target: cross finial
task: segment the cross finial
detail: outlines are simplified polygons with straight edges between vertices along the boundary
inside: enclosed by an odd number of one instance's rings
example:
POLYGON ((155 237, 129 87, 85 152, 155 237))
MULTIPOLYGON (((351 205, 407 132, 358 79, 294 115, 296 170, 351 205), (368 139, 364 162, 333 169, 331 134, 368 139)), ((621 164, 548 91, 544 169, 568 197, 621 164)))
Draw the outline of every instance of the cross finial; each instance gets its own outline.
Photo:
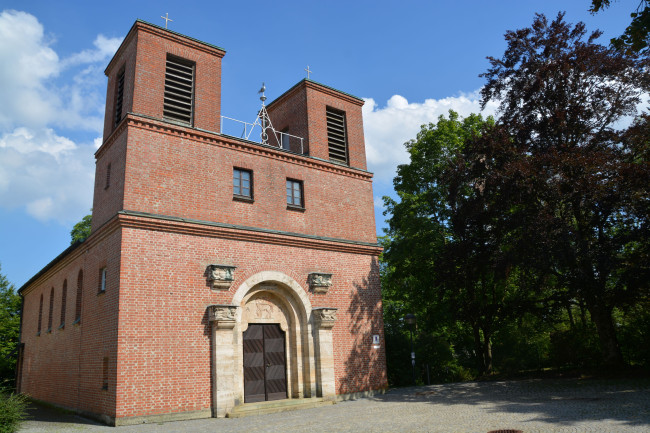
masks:
POLYGON ((309 64, 306 69, 304 69, 307 73, 307 79, 311 78, 310 77, 310 73, 314 72, 309 69, 309 64))
POLYGON ((165 24, 165 28, 166 30, 168 26, 168 22, 171 21, 173 22, 173 20, 168 18, 168 13, 166 13, 166 14, 163 18, 163 16, 160 17, 166 21, 165 24))

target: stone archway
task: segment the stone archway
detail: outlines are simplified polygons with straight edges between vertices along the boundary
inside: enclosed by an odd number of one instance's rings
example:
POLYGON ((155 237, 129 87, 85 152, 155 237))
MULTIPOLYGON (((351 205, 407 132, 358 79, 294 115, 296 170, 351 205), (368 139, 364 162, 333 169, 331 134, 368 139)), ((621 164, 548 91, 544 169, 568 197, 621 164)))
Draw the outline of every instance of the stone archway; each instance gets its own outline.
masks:
POLYGON ((278 323, 286 333, 287 385, 287 398, 302 398, 317 397, 334 398, 334 367, 331 329, 336 319, 336 309, 324 308, 313 309, 305 290, 294 280, 281 272, 265 271, 252 276, 242 283, 234 295, 230 305, 210 305, 209 317, 212 324, 213 352, 213 416, 223 417, 234 407, 244 403, 243 350, 242 334, 251 323, 278 323))

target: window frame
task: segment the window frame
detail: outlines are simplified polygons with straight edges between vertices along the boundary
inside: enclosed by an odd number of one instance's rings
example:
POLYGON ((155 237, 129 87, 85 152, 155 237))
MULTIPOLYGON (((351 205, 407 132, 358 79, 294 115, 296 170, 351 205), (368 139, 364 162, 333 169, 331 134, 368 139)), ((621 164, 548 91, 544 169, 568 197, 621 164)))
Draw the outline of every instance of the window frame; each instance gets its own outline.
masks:
POLYGON ((100 268, 99 273, 98 290, 98 294, 102 294, 106 293, 107 279, 107 268, 108 267, 104 266, 100 268))
MULTIPOLYGON (((195 119, 196 76, 196 62, 191 60, 167 53, 165 64, 165 77, 163 85, 163 120, 182 125, 193 127, 195 119), (169 68, 169 63, 182 68, 191 68, 191 82, 189 94, 189 119, 181 119, 184 115, 175 109, 173 101, 179 102, 183 104, 185 103, 183 99, 185 96, 181 94, 179 100, 179 94, 174 91, 174 84, 179 85, 179 82, 172 80, 168 80, 168 75, 173 75, 173 67, 169 68)), ((183 77, 179 78, 182 82, 183 77)))
POLYGON ((336 108, 327 105, 325 111, 326 128, 328 148, 328 160, 334 163, 349 166, 350 162, 348 135, 348 125, 346 111, 336 108), (334 135, 340 133, 342 133, 342 139, 334 136, 334 135), (344 161, 340 155, 343 150, 345 157, 344 161), (340 117, 340 125, 338 120, 334 120, 333 117, 340 117))
POLYGON ((301 180, 293 178, 286 178, 285 189, 286 194, 285 194, 287 206, 287 209, 298 210, 304 211, 305 207, 304 186, 304 182, 301 180), (295 204, 295 197, 294 193, 296 184, 299 186, 300 198, 300 204, 295 204), (291 184, 291 190, 292 194, 289 197, 289 184, 291 184), (290 198, 291 196, 291 202, 290 198))
POLYGON ((254 201, 254 184, 253 171, 249 169, 238 167, 233 167, 233 199, 241 201, 252 202, 254 201), (242 185, 242 174, 247 172, 248 176, 248 184, 249 195, 241 194, 243 188, 242 185), (238 185, 234 184, 237 179, 239 181, 238 185), (235 192, 237 187, 239 190, 239 194, 235 192), (237 173, 239 173, 239 177, 235 177, 237 173))

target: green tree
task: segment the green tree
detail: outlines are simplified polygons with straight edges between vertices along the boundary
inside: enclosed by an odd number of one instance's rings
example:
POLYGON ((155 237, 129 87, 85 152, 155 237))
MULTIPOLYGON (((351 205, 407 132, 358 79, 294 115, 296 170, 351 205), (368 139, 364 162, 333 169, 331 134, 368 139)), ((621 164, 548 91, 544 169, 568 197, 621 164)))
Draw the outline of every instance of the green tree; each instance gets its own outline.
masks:
POLYGON ((495 221, 499 216, 494 196, 483 194, 481 185, 473 175, 463 177, 453 173, 470 173, 473 168, 462 161, 465 145, 492 127, 493 119, 484 120, 480 115, 471 115, 461 120, 456 112, 450 111, 448 119, 441 116, 437 123, 423 126, 416 139, 405 144, 410 156, 410 163, 398 167, 394 185, 400 201, 386 197, 390 240, 384 256, 390 271, 388 287, 399 287, 392 293, 399 294, 401 303, 409 306, 410 312, 419 313, 422 328, 430 330, 439 329, 443 325, 455 327, 457 321, 470 330, 474 343, 473 349, 479 372, 490 373, 492 369, 492 338, 495 332, 512 314, 517 291, 500 250, 495 221))
MULTIPOLYGON (((630 14, 632 19, 630 24, 622 35, 611 40, 612 45, 618 48, 626 49, 631 52, 639 52, 648 54, 650 46, 650 2, 647 0, 640 0, 635 11, 630 14)), ((611 0, 592 0, 592 5, 589 11, 594 14, 611 6, 611 0)))
POLYGON ((649 192, 646 184, 649 176, 647 117, 641 117, 627 130, 616 129, 624 117, 635 115, 642 96, 650 90, 650 72, 647 61, 636 54, 596 44, 600 31, 587 36, 584 24, 569 25, 560 13, 551 23, 542 15, 537 15, 532 27, 506 33, 507 48, 502 58, 489 58, 492 67, 483 75, 488 80, 482 91, 482 106, 493 100, 499 102, 498 134, 484 135, 465 150, 466 165, 474 165, 488 177, 486 191, 503 191, 501 205, 508 212, 510 229, 502 234, 515 240, 509 246, 527 270, 533 269, 547 281, 552 281, 556 298, 583 300, 597 329, 604 363, 617 366, 623 362, 612 314, 615 308, 631 305, 648 291, 649 192))
POLYGON ((82 220, 75 224, 72 229, 70 233, 71 237, 71 245, 78 241, 83 241, 90 235, 91 231, 92 215, 90 214, 83 217, 82 220))
POLYGON ((10 283, 4 275, 0 272, 0 386, 3 381, 13 381, 16 364, 17 346, 19 341, 21 296, 16 291, 14 285, 10 283))

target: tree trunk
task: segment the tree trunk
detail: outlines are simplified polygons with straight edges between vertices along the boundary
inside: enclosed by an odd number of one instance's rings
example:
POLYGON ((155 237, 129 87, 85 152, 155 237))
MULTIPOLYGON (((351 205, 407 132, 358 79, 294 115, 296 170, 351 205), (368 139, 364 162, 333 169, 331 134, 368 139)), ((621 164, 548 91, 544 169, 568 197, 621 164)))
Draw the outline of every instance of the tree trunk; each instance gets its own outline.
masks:
POLYGON ((479 375, 485 374, 485 364, 483 346, 481 340, 480 334, 480 330, 478 325, 472 325, 474 339, 476 359, 479 375))
POLYGON ((588 308, 591 315, 592 320, 596 326, 599 338, 602 356, 605 366, 612 367, 618 367, 624 365, 624 361, 616 335, 616 331, 612 319, 612 309, 588 304, 588 308))
POLYGON ((483 344, 483 355, 485 371, 485 374, 490 374, 492 371, 492 356, 491 347, 490 336, 484 332, 483 339, 484 339, 483 344))

